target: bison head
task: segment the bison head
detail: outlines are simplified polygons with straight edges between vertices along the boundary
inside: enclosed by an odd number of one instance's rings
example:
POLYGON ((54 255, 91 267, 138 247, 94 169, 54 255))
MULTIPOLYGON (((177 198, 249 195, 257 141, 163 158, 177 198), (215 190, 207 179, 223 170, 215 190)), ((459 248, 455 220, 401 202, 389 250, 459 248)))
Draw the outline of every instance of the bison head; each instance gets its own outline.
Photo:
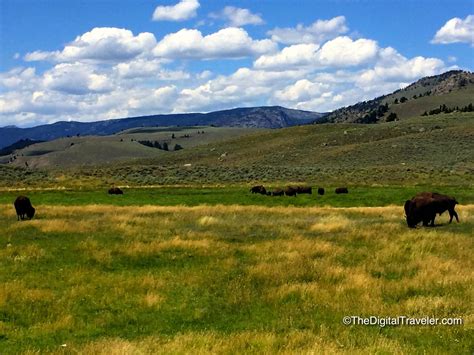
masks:
POLYGON ((404 207, 407 223, 408 227, 413 228, 415 228, 418 221, 416 221, 414 214, 412 210, 412 202, 411 200, 407 200, 405 203, 404 207))
POLYGON ((29 219, 32 219, 34 217, 35 213, 35 209, 36 208, 32 207, 29 209, 28 210, 26 214, 29 219))

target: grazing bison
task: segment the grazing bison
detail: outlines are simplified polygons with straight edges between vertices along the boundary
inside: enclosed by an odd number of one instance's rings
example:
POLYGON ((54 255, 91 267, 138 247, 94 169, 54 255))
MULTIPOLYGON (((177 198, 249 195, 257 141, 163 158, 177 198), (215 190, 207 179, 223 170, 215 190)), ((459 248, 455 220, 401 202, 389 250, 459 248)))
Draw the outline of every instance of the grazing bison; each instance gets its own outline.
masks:
POLYGON ((335 193, 338 194, 344 194, 342 193, 346 194, 348 193, 348 189, 345 187, 339 187, 335 189, 335 193))
POLYGON ((415 228, 418 223, 423 222, 424 227, 429 225, 434 226, 436 214, 440 215, 446 211, 448 211, 450 215, 450 224, 454 216, 459 223, 458 215, 455 210, 455 205, 458 203, 455 198, 437 193, 423 192, 418 194, 410 200, 406 201, 404 206, 407 223, 410 228, 415 228))
POLYGON ((123 192, 120 188, 116 187, 113 187, 108 190, 108 194, 121 195, 123 194, 123 192))
POLYGON ((266 190, 264 186, 262 185, 257 185, 259 186, 255 186, 250 189, 250 192, 253 193, 257 193, 261 194, 266 195, 266 190))
POLYGON ((297 194, 297 188, 291 186, 287 186, 284 191, 285 195, 288 196, 296 196, 297 194))
POLYGON ((308 186, 297 186, 296 189, 298 194, 312 194, 312 187, 308 186))
POLYGON ((318 194, 320 195, 324 195, 325 193, 325 192, 324 188, 320 187, 318 189, 318 194))
POLYGON ((25 218, 32 219, 35 213, 35 209, 31 204, 31 203, 28 197, 24 196, 18 196, 15 201, 14 204, 17 216, 17 220, 24 220, 25 218))
POLYGON ((276 189, 272 191, 272 196, 283 196, 284 194, 284 190, 279 188, 276 189))

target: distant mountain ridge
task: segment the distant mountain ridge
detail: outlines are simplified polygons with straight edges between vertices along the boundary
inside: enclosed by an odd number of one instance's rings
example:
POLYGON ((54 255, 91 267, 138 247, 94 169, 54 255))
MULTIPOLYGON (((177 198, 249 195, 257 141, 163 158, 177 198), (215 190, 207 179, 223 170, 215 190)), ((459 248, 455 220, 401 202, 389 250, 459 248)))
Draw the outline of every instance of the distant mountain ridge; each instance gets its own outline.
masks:
POLYGON ((47 141, 67 136, 82 135, 110 135, 131 128, 149 126, 197 126, 208 125, 238 127, 267 128, 280 128, 310 123, 321 118, 325 114, 314 112, 290 109, 278 106, 238 108, 207 113, 165 114, 88 122, 64 121, 28 128, 21 128, 9 126, 0 128, 0 148, 10 145, 22 139, 40 140, 47 141))
POLYGON ((315 123, 372 123, 383 122, 417 116, 421 116, 425 111, 428 112, 444 104, 451 108, 461 107, 473 103, 474 85, 474 74, 468 71, 456 70, 452 70, 439 75, 431 76, 422 78, 403 89, 398 90, 390 94, 381 96, 371 100, 360 102, 356 104, 338 109, 328 114, 320 120, 315 121, 315 123))

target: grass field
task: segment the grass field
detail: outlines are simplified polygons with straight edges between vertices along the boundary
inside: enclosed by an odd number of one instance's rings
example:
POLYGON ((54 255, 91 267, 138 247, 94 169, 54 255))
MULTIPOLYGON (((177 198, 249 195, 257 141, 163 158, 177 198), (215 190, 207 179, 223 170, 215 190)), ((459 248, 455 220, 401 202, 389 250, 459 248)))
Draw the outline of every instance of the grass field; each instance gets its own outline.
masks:
MULTIPOLYGON (((325 186, 326 192, 324 196, 317 195, 315 187, 312 195, 304 194, 293 197, 282 196, 274 197, 257 194, 250 194, 248 186, 194 187, 123 188, 124 195, 108 195, 106 189, 88 189, 76 190, 72 189, 56 190, 8 190, 0 191, 0 204, 9 204, 13 207, 13 202, 18 195, 23 194, 28 195, 34 205, 78 205, 101 204, 124 206, 135 205, 153 205, 174 206, 178 205, 193 206, 206 204, 211 205, 221 204, 226 205, 255 205, 268 206, 323 207, 327 206, 338 207, 368 206, 372 207, 392 205, 402 205, 407 199, 411 199, 416 193, 423 191, 434 191, 453 196, 462 204, 474 204, 474 190, 450 186, 436 186, 429 185, 416 187, 398 186, 349 186, 349 194, 338 195, 334 193, 335 186, 331 187, 325 186)), ((276 186, 266 185, 267 189, 271 190, 276 186)))
POLYGON ((126 353, 233 353, 316 352, 327 353, 471 353, 473 345, 473 294, 472 230, 474 223, 474 204, 458 206, 461 223, 446 224, 447 216, 440 217, 441 227, 411 230, 406 227, 401 206, 338 208, 312 208, 223 205, 205 206, 125 206, 103 205, 64 206, 38 205, 38 217, 30 221, 17 222, 11 205, 0 205, 0 269, 0 353, 36 352, 121 354, 126 353), (344 326, 341 318, 352 315, 369 316, 462 317, 464 326, 344 326))

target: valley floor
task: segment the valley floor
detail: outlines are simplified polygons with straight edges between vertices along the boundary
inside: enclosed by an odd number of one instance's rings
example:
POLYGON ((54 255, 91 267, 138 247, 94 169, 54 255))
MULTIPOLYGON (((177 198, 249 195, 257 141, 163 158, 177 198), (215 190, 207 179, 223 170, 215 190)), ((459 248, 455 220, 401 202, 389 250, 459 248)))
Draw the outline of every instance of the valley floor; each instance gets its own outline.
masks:
POLYGON ((163 206, 151 205, 75 204, 45 203, 45 198, 36 204, 39 215, 30 221, 17 222, 12 205, 3 200, 0 212, 0 353, 40 352, 98 354, 149 353, 273 353, 277 352, 364 353, 470 353, 473 348, 473 249, 474 203, 457 206, 461 223, 448 224, 446 215, 437 218, 438 227, 410 229, 406 227, 401 204, 378 207, 315 207, 236 205, 163 206), (462 318, 463 325, 411 326, 384 326, 343 325, 344 316, 462 318))

